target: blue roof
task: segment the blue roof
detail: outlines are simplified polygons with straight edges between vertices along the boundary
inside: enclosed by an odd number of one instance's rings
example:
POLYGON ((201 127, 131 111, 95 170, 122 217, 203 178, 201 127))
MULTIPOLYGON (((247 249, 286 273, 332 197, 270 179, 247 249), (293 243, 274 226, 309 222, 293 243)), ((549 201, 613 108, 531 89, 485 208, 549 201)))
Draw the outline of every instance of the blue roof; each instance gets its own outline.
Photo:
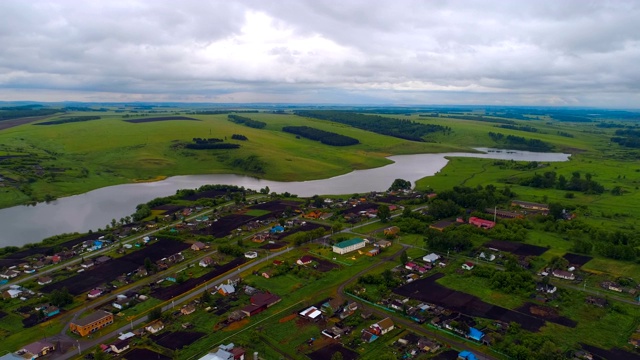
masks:
POLYGON ((470 329, 469 327, 469 332, 468 336, 472 339, 478 341, 482 340, 481 339, 484 335, 484 333, 479 330, 475 328, 471 327, 470 329))
POLYGON ((283 227, 279 225, 277 226, 275 226, 271 228, 270 232, 274 233, 277 232, 282 232, 284 231, 284 227, 283 227))
POLYGON ((465 351, 467 350, 460 352, 458 355, 458 357, 466 360, 478 360, 476 356, 472 353, 469 351, 465 351))

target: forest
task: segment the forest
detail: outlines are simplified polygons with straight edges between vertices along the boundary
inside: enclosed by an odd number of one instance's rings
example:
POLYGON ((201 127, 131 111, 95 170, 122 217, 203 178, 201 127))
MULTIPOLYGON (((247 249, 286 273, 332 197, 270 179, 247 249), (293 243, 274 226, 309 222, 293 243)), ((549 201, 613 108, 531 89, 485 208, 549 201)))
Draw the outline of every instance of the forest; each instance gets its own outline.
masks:
POLYGON ((193 138, 192 143, 188 143, 183 146, 186 148, 195 150, 218 149, 234 149, 241 148, 239 144, 224 143, 222 139, 214 138, 210 138, 206 139, 202 138, 193 138))
POLYGON ((640 148, 640 130, 624 129, 619 129, 614 132, 616 136, 611 138, 611 141, 617 143, 622 146, 633 148, 640 148))
POLYGON ((260 121, 254 120, 250 118, 237 115, 230 114, 229 116, 228 114, 228 120, 235 123, 240 124, 242 124, 248 127, 259 129, 265 128, 266 124, 267 123, 260 121))
POLYGON ((286 132, 304 137, 312 140, 319 141, 323 144, 334 146, 347 146, 359 144, 359 140, 351 137, 306 126, 285 126, 282 130, 286 132))
POLYGON ((500 133, 489 132, 489 137, 497 143, 508 148, 518 150, 545 152, 552 150, 552 146, 538 139, 529 139, 522 137, 518 136, 510 135, 505 136, 504 134, 500 133))
POLYGON ((379 134, 391 136, 407 140, 423 142, 425 141, 422 137, 429 134, 439 132, 450 133, 451 129, 445 126, 429 124, 424 124, 409 120, 404 120, 385 117, 377 115, 368 115, 356 113, 330 110, 325 111, 309 110, 307 111, 296 111, 295 114, 299 116, 313 118, 335 122, 347 125, 364 130, 371 131, 379 134))
POLYGON ((37 109, 30 106, 26 106, 24 107, 8 107, 0 108, 0 121, 4 120, 8 120, 26 117, 46 116, 55 114, 64 111, 59 109, 43 109, 39 108, 37 109))
POLYGON ((526 178, 519 181, 519 185, 540 188, 554 188, 559 190, 576 191, 583 192, 587 194, 602 194, 604 191, 604 186, 591 179, 593 174, 586 173, 584 178, 581 177, 581 173, 577 171, 572 173, 571 179, 568 179, 563 175, 558 176, 554 171, 549 171, 541 175, 536 173, 533 177, 526 178))

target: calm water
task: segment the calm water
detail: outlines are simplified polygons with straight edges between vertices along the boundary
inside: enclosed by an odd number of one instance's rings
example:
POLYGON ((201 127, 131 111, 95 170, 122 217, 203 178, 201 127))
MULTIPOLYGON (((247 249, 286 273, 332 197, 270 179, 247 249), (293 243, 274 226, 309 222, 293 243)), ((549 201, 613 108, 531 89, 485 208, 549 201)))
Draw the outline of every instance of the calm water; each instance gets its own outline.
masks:
POLYGON ((43 203, 36 206, 18 206, 0 210, 0 247, 12 245, 17 246, 40 241, 45 238, 56 234, 74 232, 83 232, 105 227, 113 218, 117 220, 133 213, 137 204, 144 203, 156 197, 172 195, 179 189, 196 188, 206 184, 229 184, 257 190, 268 186, 272 192, 289 192, 302 197, 325 194, 349 194, 386 190, 397 177, 413 182, 424 177, 433 175, 442 169, 448 161, 445 157, 471 157, 551 162, 568 160, 570 154, 511 151, 478 148, 482 151, 493 151, 484 154, 454 153, 404 155, 388 157, 395 163, 383 167, 366 170, 357 170, 347 174, 327 179, 297 182, 277 182, 230 174, 177 176, 159 182, 118 185, 102 188, 84 194, 62 198, 48 204, 43 203))

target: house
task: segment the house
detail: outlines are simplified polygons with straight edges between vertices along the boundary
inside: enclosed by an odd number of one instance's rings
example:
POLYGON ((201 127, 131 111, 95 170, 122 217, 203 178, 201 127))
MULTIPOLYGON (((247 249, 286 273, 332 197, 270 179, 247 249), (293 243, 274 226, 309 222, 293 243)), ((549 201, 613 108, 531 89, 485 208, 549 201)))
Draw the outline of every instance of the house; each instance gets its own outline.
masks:
POLYGON ((3 292, 3 298, 7 299, 11 299, 19 297, 22 292, 22 290, 16 289, 10 289, 3 292))
POLYGON ((441 346, 439 343, 433 340, 424 337, 419 339, 417 345, 420 350, 427 352, 433 353, 439 350, 441 346))
POLYGON ((81 265, 82 268, 87 269, 94 266, 94 262, 91 260, 85 260, 81 265))
POLYGON ((496 224, 495 222, 475 217, 470 217, 468 221, 468 223, 475 226, 479 228, 489 229, 493 228, 496 224))
POLYGON ((235 347, 234 343, 231 343, 227 345, 220 345, 216 352, 207 354, 198 360, 245 360, 245 356, 246 352, 243 348, 239 347, 235 347))
POLYGON ((180 311, 183 315, 188 315, 194 312, 195 312, 196 308, 195 305, 191 304, 190 304, 183 306, 180 311))
POLYGON ((266 308, 265 306, 259 306, 251 304, 250 304, 241 309, 241 312, 245 314, 246 316, 250 317, 255 315, 267 309, 266 308))
POLYGON ((222 284, 217 287, 217 292, 223 296, 226 296, 235 293, 235 288, 233 285, 229 284, 222 284))
POLYGON ((33 360, 41 356, 44 356, 56 350, 56 348, 54 344, 47 341, 36 341, 36 342, 29 344, 25 346, 20 350, 15 353, 20 356, 24 359, 29 359, 33 360))
POLYGON ((440 221, 430 225, 429 228, 432 229, 440 231, 443 231, 448 227, 454 224, 454 222, 449 220, 442 220, 440 221))
POLYGON ((333 252, 340 254, 345 254, 359 249, 365 247, 366 244, 364 240, 360 238, 354 238, 349 240, 343 241, 334 245, 333 246, 333 252))
POLYGON ((129 339, 125 339, 123 340, 119 340, 114 343, 110 345, 112 352, 119 354, 129 349, 130 347, 129 343, 129 339))
POLYGON ((210 257, 208 256, 199 261, 199 266, 203 267, 207 267, 214 263, 213 259, 210 257))
POLYGON ((353 314, 358 308, 358 304, 355 302, 350 302, 345 306, 339 316, 341 318, 339 319, 344 319, 353 314))
POLYGON ((268 308, 281 301, 282 299, 278 296, 274 294, 270 293, 264 293, 260 292, 253 295, 250 300, 251 304, 258 306, 263 306, 263 305, 268 308))
POLYGON ((160 320, 156 320, 147 325, 145 328, 149 333, 154 334, 164 329, 164 325, 162 321, 160 320))
POLYGON ((555 293, 557 289, 556 287, 550 284, 538 283, 536 285, 536 291, 551 294, 555 293))
POLYGON ((575 275, 572 273, 568 271, 560 270, 554 270, 552 274, 553 274, 554 277, 560 278, 568 280, 573 280, 575 279, 575 275))
POLYGON ((206 245, 203 243, 198 241, 193 244, 192 244, 190 248, 195 251, 200 251, 206 249, 206 245))
POLYGON ((419 266, 417 265, 416 264, 412 262, 409 262, 405 264, 405 269, 413 271, 411 270, 413 270, 419 266))
POLYGON ((484 252, 482 252, 479 254, 479 258, 490 262, 495 260, 496 256, 493 254, 488 254, 484 252))
POLYGON ((371 257, 376 256, 380 254, 380 250, 379 248, 375 248, 370 250, 365 253, 366 256, 370 256, 371 257))
POLYGON ((400 232, 400 228, 397 226, 392 226, 383 230, 384 235, 387 236, 395 236, 400 232))
POLYGON ((482 341, 481 340, 485 335, 483 332, 473 327, 469 327, 469 332, 467 336, 471 339, 478 341, 482 341))
POLYGON ((116 300, 112 304, 113 307, 117 309, 121 310, 129 305, 132 299, 128 297, 120 295, 119 295, 116 300))
POLYGON ((423 258, 423 261, 427 262, 425 263, 433 264, 437 262, 440 258, 440 256, 434 253, 430 253, 432 254, 425 255, 423 258))
POLYGON ((250 259, 257 258, 258 254, 256 251, 249 251, 244 254, 245 257, 250 259))
POLYGON ((260 233, 253 236, 252 241, 257 243, 261 243, 269 239, 270 235, 268 234, 262 233, 260 233))
POLYGON ((279 233, 280 233, 284 232, 285 228, 279 225, 278 225, 273 227, 268 231, 272 234, 279 233))
POLYGON ((306 255, 304 256, 303 256, 295 262, 299 265, 306 265, 311 264, 314 260, 314 258, 310 256, 306 255))
POLYGON ((549 211, 549 205, 547 204, 534 203, 530 202, 515 200, 514 199, 511 203, 512 208, 513 207, 518 207, 526 209, 534 210, 539 211, 549 211))
POLYGON ((392 242, 387 240, 379 240, 373 245, 381 248, 386 248, 391 246, 392 244, 392 242))
POLYGON ((475 265, 473 263, 469 262, 466 262, 462 264, 462 269, 467 270, 471 270, 473 269, 475 265))
POLYGON ((388 317, 372 325, 371 329, 375 331, 379 331, 379 335, 384 335, 391 331, 395 328, 393 321, 389 318, 388 317))
POLYGON ((461 360, 478 360, 478 359, 475 355, 469 351, 465 351, 467 350, 460 352, 458 355, 458 359, 461 360))
POLYGON ((272 270, 266 270, 261 273, 261 276, 265 278, 265 279, 269 279, 270 278, 274 275, 274 271, 272 270))
POLYGON ((366 329, 365 329, 363 330, 362 331, 361 340, 366 343, 371 343, 377 339, 378 337, 379 336, 371 332, 366 329))
POLYGON ((72 321, 69 325, 69 330, 81 336, 85 336, 98 330, 113 323, 114 319, 113 314, 102 310, 99 310, 85 317, 72 321))
POLYGON ((20 273, 19 271, 12 270, 8 270, 1 274, 0 273, 0 277, 6 279, 11 279, 16 277, 21 274, 20 273))
POLYGON ((38 281, 37 281, 39 285, 44 285, 48 284, 52 282, 52 278, 47 276, 45 276, 38 278, 38 281))
POLYGON ((322 315, 322 313, 317 307, 313 306, 310 307, 304 310, 299 313, 300 316, 307 319, 314 320, 314 321, 320 319, 322 315))
POLYGON ((60 313, 60 309, 57 307, 52 305, 42 308, 42 310, 43 312, 46 317, 52 317, 60 313))
POLYGON ((94 299, 102 295, 103 294, 103 290, 98 288, 91 290, 87 295, 88 298, 90 299, 94 299))

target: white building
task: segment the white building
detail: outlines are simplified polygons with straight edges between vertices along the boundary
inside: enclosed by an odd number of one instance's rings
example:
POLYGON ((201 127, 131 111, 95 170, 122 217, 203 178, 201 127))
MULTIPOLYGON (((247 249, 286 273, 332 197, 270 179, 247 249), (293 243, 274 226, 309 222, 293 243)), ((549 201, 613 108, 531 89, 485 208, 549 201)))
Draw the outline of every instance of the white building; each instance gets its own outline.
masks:
POLYGON ((360 238, 356 238, 348 240, 333 245, 333 252, 340 254, 345 254, 359 249, 365 247, 366 244, 364 240, 360 238))

